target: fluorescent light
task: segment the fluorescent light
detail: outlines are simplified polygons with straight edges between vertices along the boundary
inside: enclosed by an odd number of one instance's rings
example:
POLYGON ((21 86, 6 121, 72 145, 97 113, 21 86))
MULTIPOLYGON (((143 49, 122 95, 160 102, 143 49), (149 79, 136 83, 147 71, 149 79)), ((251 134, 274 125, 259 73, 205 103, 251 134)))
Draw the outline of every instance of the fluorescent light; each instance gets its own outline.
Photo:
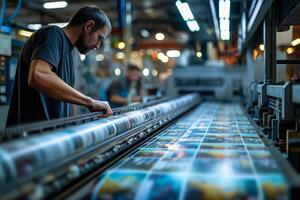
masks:
POLYGON ((230 23, 229 19, 220 19, 220 30, 223 31, 224 30, 225 31, 229 31, 230 29, 230 23))
POLYGON ((229 19, 230 13, 230 0, 219 0, 219 18, 222 18, 229 19))
POLYGON ((194 20, 194 17, 188 4, 189 3, 184 2, 183 4, 181 1, 177 0, 176 3, 176 5, 182 17, 185 21, 190 20, 194 20))
POLYGON ((200 29, 199 25, 198 24, 195 20, 191 21, 187 21, 187 24, 190 30, 190 31, 194 32, 195 31, 199 31, 200 29))
POLYGON ((41 28, 42 28, 42 24, 28 24, 27 28, 28 26, 28 28, 33 30, 37 30, 41 28))
POLYGON ((166 55, 169 57, 179 57, 181 55, 180 51, 176 50, 171 50, 167 51, 166 55))
POLYGON ((224 40, 229 40, 230 38, 230 31, 225 31, 227 30, 223 31, 221 29, 221 39, 224 40))
POLYGON ((292 46, 296 46, 300 44, 300 38, 297 38, 291 42, 292 46))
POLYGON ((143 70, 143 74, 145 77, 149 76, 150 72, 148 68, 144 68, 143 70))
POLYGON ((160 40, 164 40, 165 36, 163 33, 156 33, 156 34, 155 36, 156 40, 162 41, 160 40))
POLYGON ((63 8, 67 7, 68 3, 65 1, 59 1, 55 2, 48 2, 43 4, 43 7, 46 9, 52 9, 63 8))
POLYGON ((19 29, 18 34, 25 37, 29 37, 34 33, 29 31, 24 30, 20 30, 19 29))

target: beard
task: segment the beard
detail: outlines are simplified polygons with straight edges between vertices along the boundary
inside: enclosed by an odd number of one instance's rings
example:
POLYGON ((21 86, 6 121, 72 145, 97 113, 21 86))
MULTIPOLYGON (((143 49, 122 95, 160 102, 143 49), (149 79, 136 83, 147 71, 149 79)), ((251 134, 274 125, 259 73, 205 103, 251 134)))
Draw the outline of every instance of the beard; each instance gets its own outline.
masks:
POLYGON ((84 40, 85 38, 83 34, 81 34, 78 39, 76 43, 75 44, 75 45, 80 53, 83 54, 87 54, 89 52, 90 48, 86 45, 85 46, 84 40))

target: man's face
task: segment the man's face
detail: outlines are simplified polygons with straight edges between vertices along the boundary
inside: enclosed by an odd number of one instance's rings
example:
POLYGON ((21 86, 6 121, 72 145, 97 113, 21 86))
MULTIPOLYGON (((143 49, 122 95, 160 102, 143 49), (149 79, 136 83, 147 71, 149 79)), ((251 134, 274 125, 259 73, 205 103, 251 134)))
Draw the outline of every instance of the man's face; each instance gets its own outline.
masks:
POLYGON ((91 50, 95 50, 99 48, 103 40, 104 39, 105 39, 108 34, 109 30, 108 27, 104 26, 104 27, 95 31, 93 29, 94 25, 93 23, 95 22, 88 23, 91 21, 88 21, 83 27, 81 32, 75 45, 80 53, 82 54, 86 54, 87 53, 91 50))
POLYGON ((127 76, 128 80, 133 81, 131 82, 136 82, 140 80, 140 71, 138 70, 128 70, 127 72, 127 76))

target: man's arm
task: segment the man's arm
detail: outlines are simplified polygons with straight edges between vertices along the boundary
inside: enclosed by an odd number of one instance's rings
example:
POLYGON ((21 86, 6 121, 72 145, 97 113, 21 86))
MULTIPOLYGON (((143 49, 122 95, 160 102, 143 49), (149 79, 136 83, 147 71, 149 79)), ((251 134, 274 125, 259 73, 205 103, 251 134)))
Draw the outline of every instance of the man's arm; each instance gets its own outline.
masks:
POLYGON ((45 61, 40 59, 35 59, 31 62, 29 74, 28 81, 29 86, 56 100, 64 101, 79 105, 83 105, 93 112, 98 111, 105 111, 104 117, 108 116, 112 114, 112 110, 107 102, 95 100, 81 93, 73 88, 67 84, 55 74, 52 70, 52 65, 45 61))
POLYGON ((128 101, 127 102, 127 98, 125 98, 119 95, 115 94, 114 94, 109 97, 111 102, 115 104, 118 104, 127 105, 128 101))

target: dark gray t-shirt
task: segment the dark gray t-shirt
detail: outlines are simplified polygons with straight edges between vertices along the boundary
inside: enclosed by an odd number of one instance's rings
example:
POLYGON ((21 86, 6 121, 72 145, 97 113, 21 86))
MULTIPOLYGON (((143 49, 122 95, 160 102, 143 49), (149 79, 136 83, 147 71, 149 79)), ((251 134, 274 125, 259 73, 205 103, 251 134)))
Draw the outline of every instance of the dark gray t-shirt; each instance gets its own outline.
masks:
POLYGON ((17 68, 13 89, 13 93, 10 105, 7 122, 7 126, 36 121, 47 120, 57 118, 66 117, 71 115, 71 105, 68 103, 56 100, 46 96, 42 93, 32 88, 28 84, 28 79, 30 64, 33 59, 41 59, 47 62, 53 66, 52 71, 56 73, 63 81, 73 87, 74 85, 73 56, 73 47, 70 41, 61 28, 54 26, 46 26, 33 34, 24 45, 19 58, 17 68))

